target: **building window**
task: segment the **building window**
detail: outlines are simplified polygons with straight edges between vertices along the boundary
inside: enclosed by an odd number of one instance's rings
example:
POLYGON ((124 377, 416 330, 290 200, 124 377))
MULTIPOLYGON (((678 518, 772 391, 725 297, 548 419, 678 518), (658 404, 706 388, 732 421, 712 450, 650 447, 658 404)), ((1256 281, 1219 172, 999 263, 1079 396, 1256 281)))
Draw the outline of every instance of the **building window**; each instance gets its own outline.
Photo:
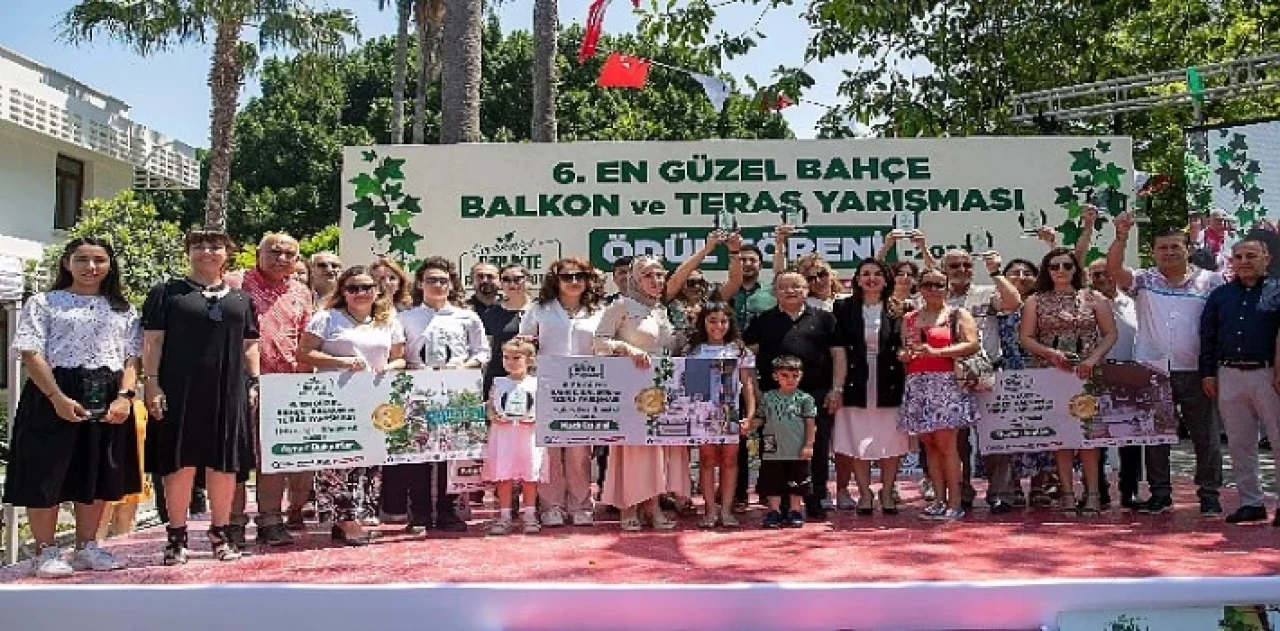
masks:
POLYGON ((56 191, 54 229, 69 229, 75 224, 80 215, 83 201, 84 181, 84 162, 61 155, 57 155, 55 187, 56 191))

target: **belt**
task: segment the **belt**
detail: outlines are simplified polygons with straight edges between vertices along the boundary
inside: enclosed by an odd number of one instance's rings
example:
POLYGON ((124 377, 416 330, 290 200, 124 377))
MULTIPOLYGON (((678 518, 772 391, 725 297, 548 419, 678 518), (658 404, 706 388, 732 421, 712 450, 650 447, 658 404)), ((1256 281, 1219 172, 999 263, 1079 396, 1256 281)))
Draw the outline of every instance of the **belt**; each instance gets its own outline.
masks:
POLYGON ((1273 362, 1268 360, 1225 360, 1220 362, 1219 366, 1247 371, 1264 369, 1272 367, 1273 362))

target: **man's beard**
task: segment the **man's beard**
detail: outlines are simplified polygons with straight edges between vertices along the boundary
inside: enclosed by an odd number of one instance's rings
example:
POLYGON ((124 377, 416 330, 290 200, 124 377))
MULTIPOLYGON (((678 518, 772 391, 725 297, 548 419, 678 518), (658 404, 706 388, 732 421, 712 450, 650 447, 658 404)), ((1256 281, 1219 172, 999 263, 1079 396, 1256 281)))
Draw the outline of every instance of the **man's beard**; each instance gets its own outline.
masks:
POLYGON ((476 285, 476 293, 487 297, 491 297, 496 295, 498 291, 497 285, 489 282, 483 282, 476 285))

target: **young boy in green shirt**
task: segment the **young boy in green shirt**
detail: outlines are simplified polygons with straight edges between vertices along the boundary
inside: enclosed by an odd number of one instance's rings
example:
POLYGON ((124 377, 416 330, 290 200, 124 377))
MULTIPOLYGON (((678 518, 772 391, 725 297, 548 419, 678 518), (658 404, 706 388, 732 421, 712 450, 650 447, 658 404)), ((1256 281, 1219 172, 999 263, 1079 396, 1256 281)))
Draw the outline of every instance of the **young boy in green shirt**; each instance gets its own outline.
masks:
POLYGON ((815 400, 808 394, 798 389, 803 372, 801 359, 785 354, 772 361, 773 375, 780 387, 764 393, 751 424, 742 428, 744 435, 763 426, 760 454, 762 459, 758 485, 760 493, 765 496, 770 510, 763 520, 764 528, 803 527, 804 518, 801 508, 803 498, 810 494, 811 478, 809 461, 812 457, 816 428, 817 409, 815 400), (789 514, 782 514, 781 497, 785 494, 790 497, 789 514))

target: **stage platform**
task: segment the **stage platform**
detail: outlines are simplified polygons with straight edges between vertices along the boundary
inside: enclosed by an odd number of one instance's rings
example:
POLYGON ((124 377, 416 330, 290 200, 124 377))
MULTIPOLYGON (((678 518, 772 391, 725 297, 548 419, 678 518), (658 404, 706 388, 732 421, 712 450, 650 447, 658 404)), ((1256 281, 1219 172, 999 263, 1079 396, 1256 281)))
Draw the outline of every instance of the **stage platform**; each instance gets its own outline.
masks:
MULTIPOLYGON (((1148 516, 1114 510, 1095 518, 1068 516, 1044 508, 991 517, 982 507, 961 523, 937 523, 919 519, 918 488, 907 482, 902 515, 864 517, 833 511, 831 522, 775 531, 759 528, 763 508, 754 507, 740 530, 700 530, 696 518, 682 518, 678 531, 624 533, 610 520, 591 528, 557 527, 535 535, 485 536, 482 510, 466 534, 407 535, 396 526, 382 526, 373 545, 363 548, 337 547, 318 525, 292 547, 267 549, 230 564, 211 560, 201 524, 192 524, 193 558, 187 566, 160 566, 164 529, 154 528, 108 542, 127 569, 108 573, 81 573, 57 583, 25 577, 21 566, 0 570, 0 626, 42 606, 81 611, 84 602, 133 603, 133 614, 189 603, 205 615, 240 612, 248 602, 287 623, 302 608, 310 630, 336 628, 350 616, 328 617, 331 607, 363 612, 364 629, 971 629, 1032 629, 1050 625, 1059 611, 1137 606, 1280 602, 1280 530, 1267 524, 1242 527, 1200 517, 1190 487, 1181 483, 1174 514, 1148 516)), ((168 619, 189 629, 226 628, 206 626, 189 613, 168 619)), ((140 629, 146 626, 111 626, 111 619, 88 618, 97 628, 140 629)), ((1234 492, 1224 493, 1228 512, 1234 508, 1234 492)))

